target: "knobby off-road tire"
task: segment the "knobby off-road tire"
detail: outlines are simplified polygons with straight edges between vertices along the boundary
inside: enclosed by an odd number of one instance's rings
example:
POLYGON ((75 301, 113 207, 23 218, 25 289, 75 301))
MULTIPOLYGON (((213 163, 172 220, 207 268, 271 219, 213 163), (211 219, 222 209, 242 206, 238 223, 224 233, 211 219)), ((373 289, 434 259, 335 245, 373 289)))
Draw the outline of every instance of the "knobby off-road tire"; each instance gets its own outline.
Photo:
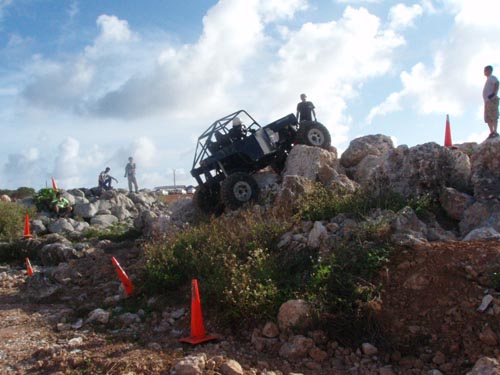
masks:
POLYGON ((231 209, 237 209, 250 202, 256 201, 259 194, 258 184, 253 177, 246 173, 238 172, 229 176, 222 182, 221 191, 221 200, 225 206, 231 209))
POLYGON ((299 126, 299 130, 296 137, 297 143, 306 145, 311 146, 319 147, 324 149, 328 149, 331 143, 331 137, 329 132, 325 126, 318 122, 314 121, 302 121, 299 126))
POLYGON ((213 183, 211 184, 207 182, 203 184, 198 186, 193 197, 193 202, 197 210, 202 213, 206 215, 220 215, 223 211, 223 207, 221 203, 220 196, 220 185, 217 183, 213 183))

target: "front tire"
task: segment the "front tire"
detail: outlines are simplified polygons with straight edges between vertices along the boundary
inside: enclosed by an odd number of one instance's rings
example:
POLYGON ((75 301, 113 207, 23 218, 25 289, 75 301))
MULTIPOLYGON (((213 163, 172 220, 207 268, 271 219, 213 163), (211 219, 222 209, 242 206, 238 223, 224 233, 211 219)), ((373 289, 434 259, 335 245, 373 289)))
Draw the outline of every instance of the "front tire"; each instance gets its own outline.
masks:
POLYGON ((310 146, 319 147, 325 149, 329 149, 331 142, 331 138, 330 134, 328 130, 325 126, 318 122, 314 121, 302 121, 299 126, 299 130, 297 134, 297 143, 304 144, 310 146))
POLYGON ((237 209, 248 203, 257 200, 259 193, 258 185, 254 178, 246 173, 238 172, 229 176, 222 182, 221 191, 221 199, 225 206, 231 209, 237 209))

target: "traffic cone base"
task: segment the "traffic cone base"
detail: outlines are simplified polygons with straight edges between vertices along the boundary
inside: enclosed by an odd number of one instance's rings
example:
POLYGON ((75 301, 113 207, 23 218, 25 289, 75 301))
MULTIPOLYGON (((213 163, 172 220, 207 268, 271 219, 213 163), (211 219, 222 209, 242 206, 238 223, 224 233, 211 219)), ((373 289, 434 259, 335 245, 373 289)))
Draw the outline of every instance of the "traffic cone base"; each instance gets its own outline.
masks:
POLYGON ((30 229, 29 216, 30 215, 26 214, 25 219, 24 229, 24 233, 23 237, 26 238, 31 238, 32 236, 30 232, 30 229))
POLYGON ((216 340, 220 337, 213 335, 206 335, 202 316, 201 305, 198 287, 198 283, 196 279, 193 279, 192 282, 191 295, 192 293, 191 310, 191 333, 190 337, 182 338, 181 337, 180 342, 188 343, 194 345, 209 341, 216 340))
POLYGON ((134 289, 133 284, 130 279, 122 268, 118 262, 115 257, 112 257, 112 262, 121 281, 127 295, 131 295, 132 294, 134 289))
POLYGON ((218 336, 212 335, 205 335, 204 337, 200 337, 196 338, 197 337, 190 337, 182 338, 178 341, 182 342, 187 343, 194 345, 209 341, 218 340, 219 338, 218 336))

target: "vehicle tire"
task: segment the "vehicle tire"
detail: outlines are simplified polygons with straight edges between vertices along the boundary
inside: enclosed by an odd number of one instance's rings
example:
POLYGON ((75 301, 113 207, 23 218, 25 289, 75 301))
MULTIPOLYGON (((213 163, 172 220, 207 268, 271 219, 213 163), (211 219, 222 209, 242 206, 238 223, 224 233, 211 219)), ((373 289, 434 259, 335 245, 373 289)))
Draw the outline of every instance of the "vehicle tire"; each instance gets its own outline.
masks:
POLYGON ((236 209, 241 207, 247 203, 257 200, 259 192, 258 185, 254 178, 248 174, 243 172, 238 172, 229 176, 222 182, 221 191, 221 199, 225 206, 231 209, 236 209))
POLYGON ((193 201, 194 205, 198 211, 204 214, 209 215, 220 215, 223 211, 223 207, 221 203, 220 196, 220 185, 217 183, 209 183, 205 182, 204 184, 198 186, 195 192, 193 197, 193 201))
POLYGON ((319 147, 324 149, 328 149, 331 143, 331 138, 330 134, 328 130, 325 126, 318 122, 314 121, 302 121, 299 126, 299 130, 297 134, 297 143, 312 146, 319 147))

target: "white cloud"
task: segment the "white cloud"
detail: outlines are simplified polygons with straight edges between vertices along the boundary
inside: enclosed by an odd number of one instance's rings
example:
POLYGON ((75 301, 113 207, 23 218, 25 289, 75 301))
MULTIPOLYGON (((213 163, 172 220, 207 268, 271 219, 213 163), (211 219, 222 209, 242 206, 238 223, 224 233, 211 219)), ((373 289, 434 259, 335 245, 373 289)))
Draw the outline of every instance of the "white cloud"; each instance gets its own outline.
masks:
MULTIPOLYGON (((436 46, 432 67, 428 66, 422 62, 416 63, 409 72, 405 70, 400 74, 402 89, 389 95, 381 104, 373 108, 367 118, 369 124, 376 116, 380 116, 411 107, 421 114, 447 114, 458 115, 463 113, 469 106, 481 103, 481 88, 484 82, 483 69, 485 65, 500 65, 500 40, 493 37, 485 39, 485 35, 497 35, 500 31, 500 24, 487 21, 488 15, 481 21, 472 9, 473 5, 477 6, 475 1, 463 0, 447 0, 448 8, 455 12, 455 22, 446 40, 436 46)), ((500 3, 489 1, 490 9, 500 7, 500 3)), ((482 1, 483 6, 487 5, 482 1)))
POLYGON ((342 4, 349 4, 353 5, 360 4, 377 4, 382 2, 384 0, 336 0, 337 3, 342 4))
POLYGON ((79 142, 75 139, 69 137, 64 142, 59 145, 57 158, 56 156, 53 175, 59 183, 57 187, 79 186, 82 181, 82 177, 80 173, 82 169, 79 152, 79 142))
MULTIPOLYGON (((203 31, 195 43, 182 45, 165 35, 149 38, 134 31, 126 21, 110 15, 98 16, 96 37, 76 55, 63 57, 34 56, 24 69, 19 85, 24 85, 23 95, 28 113, 36 111, 35 121, 50 124, 53 113, 58 115, 58 125, 72 137, 53 142, 61 144, 57 150, 50 150, 50 164, 55 166, 53 171, 43 170, 44 176, 54 172, 65 186, 95 186, 97 173, 109 164, 116 178, 121 177, 128 156, 133 155, 138 165, 138 178, 141 186, 165 184, 159 180, 168 179, 168 168, 189 169, 196 136, 214 120, 240 108, 246 108, 262 125, 294 111, 301 92, 306 92, 317 107, 318 119, 329 128, 337 146, 347 141, 347 133, 354 119, 348 114, 349 101, 358 99, 360 89, 367 80, 387 74, 392 69, 395 51, 406 41, 394 31, 385 29, 380 19, 364 8, 347 7, 341 17, 322 23, 306 23, 298 27, 286 21, 308 6, 306 0, 221 0, 203 17, 203 31), (280 30, 279 40, 274 40, 268 31, 280 30), (186 142, 181 153, 178 149, 180 142, 186 142)), ((181 178, 189 178, 186 172, 181 178)))
POLYGON ((292 18, 296 12, 306 10, 308 6, 307 0, 260 0, 259 8, 263 18, 264 23, 270 22, 284 18, 292 18))
MULTIPOLYGON (((393 52, 405 42, 401 37, 390 31, 386 32, 381 27, 380 19, 363 8, 357 9, 348 6, 340 20, 318 24, 306 23, 297 32, 291 32, 287 41, 279 50, 279 61, 272 66, 268 79, 269 84, 260 91, 269 92, 273 98, 280 98, 284 101, 290 101, 290 93, 294 93, 297 103, 300 92, 306 92, 316 106, 318 117, 330 130, 337 143, 345 142, 351 119, 345 114, 348 99, 354 99, 358 94, 358 85, 370 78, 385 74, 391 68, 393 52)), ((282 107, 277 105, 276 110, 269 112, 276 116, 282 107)))
POLYGON ((389 11, 389 16, 390 28, 400 30, 409 27, 413 26, 415 19, 423 15, 423 8, 418 4, 413 4, 412 6, 408 6, 402 3, 399 3, 391 8, 389 11))
POLYGON ((444 3, 449 7, 452 12, 456 13, 456 23, 466 26, 495 27, 498 23, 498 15, 500 12, 500 2, 493 0, 444 0, 444 3))
POLYGON ((47 177, 43 168, 43 161, 37 148, 30 148, 19 153, 9 154, 8 159, 2 170, 4 186, 16 187, 21 186, 40 186, 40 177, 45 178, 47 177))
POLYGON ((126 42, 132 40, 132 33, 130 29, 127 21, 119 19, 115 16, 104 15, 99 16, 96 21, 97 25, 101 28, 101 33, 97 39, 96 44, 102 43, 117 42, 126 42))

